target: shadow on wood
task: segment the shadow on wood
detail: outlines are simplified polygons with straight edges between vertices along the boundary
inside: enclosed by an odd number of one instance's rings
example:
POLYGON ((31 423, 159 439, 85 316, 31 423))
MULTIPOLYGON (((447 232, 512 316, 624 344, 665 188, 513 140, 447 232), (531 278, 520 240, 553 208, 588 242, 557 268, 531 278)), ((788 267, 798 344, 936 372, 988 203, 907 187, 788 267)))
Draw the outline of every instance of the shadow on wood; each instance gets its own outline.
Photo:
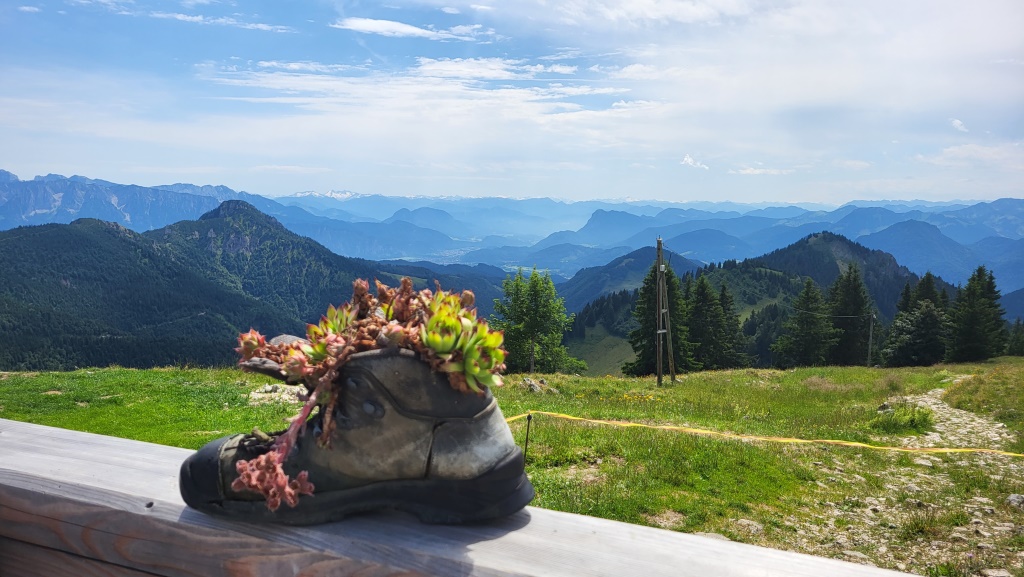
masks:
POLYGON ((192 451, 175 448, 0 419, 0 575, 63 577, 170 575, 174 576, 262 575, 275 576, 357 575, 610 576, 741 576, 758 575, 837 576, 884 576, 898 573, 867 566, 531 507, 498 522, 464 526, 429 526, 401 513, 379 513, 356 516, 340 522, 311 527, 289 527, 232 522, 198 513, 183 505, 176 486, 179 465, 192 451))

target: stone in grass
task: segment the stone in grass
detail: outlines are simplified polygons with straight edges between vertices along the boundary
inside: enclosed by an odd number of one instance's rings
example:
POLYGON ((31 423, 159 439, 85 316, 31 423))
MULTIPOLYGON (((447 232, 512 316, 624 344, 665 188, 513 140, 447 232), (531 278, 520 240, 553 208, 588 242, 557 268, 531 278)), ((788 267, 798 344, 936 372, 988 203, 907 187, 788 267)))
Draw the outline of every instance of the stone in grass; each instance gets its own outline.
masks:
POLYGON ((982 569, 980 573, 983 577, 1014 577, 1008 570, 999 568, 988 568, 986 569, 982 569))
POLYGON ((869 556, 863 553, 857 551, 849 550, 844 550, 843 553, 846 557, 852 560, 860 563, 874 565, 874 564, 869 556))
POLYGON ((1018 494, 1012 494, 1008 496, 1006 501, 1008 505, 1024 510, 1024 495, 1018 494))
POLYGON ((754 535, 762 533, 764 529, 762 524, 751 520, 744 519, 740 519, 736 521, 737 525, 746 532, 754 535))
POLYGON ((525 376, 522 381, 522 386, 533 393, 542 393, 561 394, 556 388, 552 387, 546 383, 545 379, 542 378, 537 381, 525 376))

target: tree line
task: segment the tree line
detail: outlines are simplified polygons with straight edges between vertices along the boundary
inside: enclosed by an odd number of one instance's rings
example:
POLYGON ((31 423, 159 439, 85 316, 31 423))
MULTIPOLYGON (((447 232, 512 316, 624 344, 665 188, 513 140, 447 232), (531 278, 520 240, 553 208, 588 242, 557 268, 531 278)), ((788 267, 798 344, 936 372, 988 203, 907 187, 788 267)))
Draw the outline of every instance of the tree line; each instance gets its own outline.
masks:
MULTIPOLYGON (((666 290, 675 369, 681 372, 749 367, 779 367, 838 365, 926 366, 940 362, 975 362, 1006 354, 1024 356, 1024 325, 1020 319, 1007 324, 993 273, 981 265, 952 296, 929 271, 913 286, 905 284, 892 323, 887 325, 870 295, 859 267, 850 263, 824 291, 810 277, 804 280, 802 290, 789 302, 776 292, 776 302, 755 310, 741 323, 733 294, 724 282, 715 288, 708 273, 715 270, 712 266, 679 277, 666 265, 666 290)), ((494 325, 505 330, 510 371, 581 372, 586 364, 568 355, 562 338, 584 339, 587 331, 600 323, 611 333, 628 339, 636 357, 622 366, 624 375, 639 376, 657 373, 656 267, 652 265, 640 289, 610 293, 586 305, 578 315, 568 315, 548 274, 534 271, 526 278, 521 270, 503 283, 505 298, 495 301, 494 325)), ((669 354, 663 354, 663 372, 668 372, 669 354)))

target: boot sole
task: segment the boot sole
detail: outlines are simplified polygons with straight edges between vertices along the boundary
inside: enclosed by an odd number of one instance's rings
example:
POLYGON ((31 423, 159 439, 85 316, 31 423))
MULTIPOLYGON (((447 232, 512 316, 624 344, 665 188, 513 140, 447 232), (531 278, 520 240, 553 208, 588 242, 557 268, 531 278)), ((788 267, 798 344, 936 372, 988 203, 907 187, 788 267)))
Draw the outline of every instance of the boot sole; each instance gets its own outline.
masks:
POLYGON ((311 496, 300 496, 298 506, 291 508, 284 504, 275 511, 269 511, 264 501, 249 501, 231 500, 216 502, 188 503, 194 508, 207 513, 245 521, 277 523, 291 525, 308 525, 337 521, 353 514, 376 510, 401 510, 417 516, 422 522, 434 524, 455 524, 480 522, 511 515, 526 506, 534 497, 534 489, 524 471, 524 462, 521 450, 518 447, 490 470, 476 478, 467 480, 429 479, 386 481, 339 491, 318 492, 311 496))

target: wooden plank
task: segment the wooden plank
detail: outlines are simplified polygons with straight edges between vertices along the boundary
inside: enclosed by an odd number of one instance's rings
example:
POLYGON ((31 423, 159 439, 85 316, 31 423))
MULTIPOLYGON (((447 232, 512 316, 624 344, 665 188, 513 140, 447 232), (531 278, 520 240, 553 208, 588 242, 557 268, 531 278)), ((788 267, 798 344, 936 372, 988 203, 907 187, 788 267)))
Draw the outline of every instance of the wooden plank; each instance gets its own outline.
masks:
POLYGON ((147 573, 66 553, 62 551, 36 546, 23 542, 0 537, 0 576, 45 575, 52 577, 154 577, 154 573, 147 573))
POLYGON ((93 559, 108 560, 136 570, 168 575, 230 575, 403 574, 510 576, 514 575, 579 576, 637 575, 686 577, 767 575, 879 577, 898 573, 863 565, 530 507, 511 517, 488 524, 465 526, 430 526, 400 513, 374 513, 314 527, 299 528, 231 522, 196 512, 183 504, 177 489, 178 467, 192 451, 0 419, 0 536, 93 559))

